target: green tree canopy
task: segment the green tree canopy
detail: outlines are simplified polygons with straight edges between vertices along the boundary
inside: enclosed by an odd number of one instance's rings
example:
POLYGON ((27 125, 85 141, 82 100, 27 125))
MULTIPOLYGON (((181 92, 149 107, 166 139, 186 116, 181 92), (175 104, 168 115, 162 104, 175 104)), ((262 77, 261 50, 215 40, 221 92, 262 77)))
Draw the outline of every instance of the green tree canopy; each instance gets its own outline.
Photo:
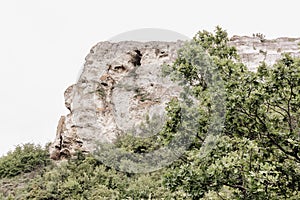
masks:
MULTIPOLYGON (((269 67, 265 63, 261 63, 256 72, 249 71, 239 60, 236 49, 228 45, 227 33, 218 26, 214 34, 205 31, 197 33, 192 42, 199 45, 195 46, 188 43, 186 47, 193 51, 197 48, 201 48, 210 56, 217 67, 225 84, 226 98, 226 117, 222 133, 212 151, 204 157, 200 157, 201 141, 199 146, 192 149, 188 152, 188 162, 173 168, 166 176, 165 183, 167 187, 174 191, 181 190, 187 193, 192 199, 207 198, 213 197, 217 199, 300 199, 300 163, 299 156, 300 134, 299 130, 300 96, 300 59, 286 54, 273 66, 269 67)), ((183 58, 179 57, 172 67, 186 76, 193 77, 189 70, 195 68, 192 63, 183 58)), ((202 136, 207 128, 202 128, 198 134, 202 136)), ((207 127, 211 117, 207 115, 208 119, 203 125, 207 127)), ((200 100, 209 99, 207 96, 199 95, 200 100)), ((205 104, 206 110, 209 104, 205 104)))

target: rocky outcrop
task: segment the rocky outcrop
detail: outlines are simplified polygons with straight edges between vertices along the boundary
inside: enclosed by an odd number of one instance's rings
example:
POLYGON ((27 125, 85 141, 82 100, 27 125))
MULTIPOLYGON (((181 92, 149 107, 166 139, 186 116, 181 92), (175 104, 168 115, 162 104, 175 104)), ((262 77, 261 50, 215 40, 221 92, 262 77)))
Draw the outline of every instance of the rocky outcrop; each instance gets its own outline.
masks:
POLYGON ((264 38, 258 37, 252 37, 242 36, 244 37, 237 36, 233 36, 230 40, 230 44, 236 47, 240 56, 241 61, 247 65, 250 70, 255 71, 256 67, 263 61, 268 65, 272 66, 281 56, 284 53, 289 53, 293 56, 300 56, 299 46, 300 38, 289 38, 283 37, 271 40, 268 40, 264 38))
POLYGON ((133 126, 139 133, 139 127, 147 117, 148 120, 163 120, 165 110, 164 108, 165 104, 178 95, 181 89, 168 78, 161 76, 162 65, 171 63, 175 60, 177 51, 184 42, 149 42, 145 43, 135 42, 122 42, 118 43, 102 42, 95 45, 87 56, 85 65, 79 79, 76 84, 69 87, 64 94, 65 98, 65 105, 70 111, 69 115, 61 117, 57 130, 56 138, 50 148, 51 158, 56 160, 69 157, 76 154, 77 150, 88 152, 92 151, 95 147, 97 141, 106 142, 111 142, 115 140, 117 136, 123 133, 132 131, 133 126))
MULTIPOLYGON (((55 140, 50 147, 51 158, 57 160, 75 155, 78 150, 85 152, 94 151, 96 141, 113 142, 117 136, 125 132, 131 131, 133 126, 139 133, 139 128, 145 118, 160 121, 164 119, 164 108, 166 103, 178 96, 181 89, 169 79, 161 76, 161 65, 171 63, 175 60, 177 51, 184 43, 179 41, 177 42, 122 42, 116 43, 104 42, 100 42, 91 49, 85 60, 86 60, 83 70, 76 84, 69 87, 65 92, 65 105, 70 112, 67 116, 62 116, 58 124, 56 136, 55 140)), ((270 65, 274 64, 281 56, 285 52, 290 53, 294 56, 300 56, 299 48, 298 44, 300 39, 280 38, 273 40, 267 40, 256 37, 243 37, 235 36, 230 39, 230 44, 237 47, 241 61, 247 65, 249 69, 254 70, 263 61, 270 65)))

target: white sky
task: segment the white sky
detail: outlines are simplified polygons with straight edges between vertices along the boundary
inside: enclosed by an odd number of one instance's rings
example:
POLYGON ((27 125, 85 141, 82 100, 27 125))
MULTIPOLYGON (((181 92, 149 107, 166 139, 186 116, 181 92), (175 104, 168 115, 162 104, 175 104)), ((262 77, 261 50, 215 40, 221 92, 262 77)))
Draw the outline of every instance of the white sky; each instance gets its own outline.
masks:
POLYGON ((300 27, 298 22, 300 18, 299 1, 295 0, 275 1, 251 0, 209 0, 205 1, 197 0, 178 1, 174 0, 153 0, 149 1, 135 0, 48 0, 0 0, 0 7, 0 112, 0 155, 14 148, 14 146, 21 143, 32 142, 43 144, 54 139, 58 120, 67 111, 64 106, 63 92, 67 87, 75 82, 89 49, 98 42, 106 40, 122 32, 142 28, 159 28, 172 30, 191 37, 198 31, 203 29, 212 31, 216 25, 220 25, 228 31, 230 35, 252 35, 252 33, 264 33, 269 39, 281 36, 300 37, 300 27))

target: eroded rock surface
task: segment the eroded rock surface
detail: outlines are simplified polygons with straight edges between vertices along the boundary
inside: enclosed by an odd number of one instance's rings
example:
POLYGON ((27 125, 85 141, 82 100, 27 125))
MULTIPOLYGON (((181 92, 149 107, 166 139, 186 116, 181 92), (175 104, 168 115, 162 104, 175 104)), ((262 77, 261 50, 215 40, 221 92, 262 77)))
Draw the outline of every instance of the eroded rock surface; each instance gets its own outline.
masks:
POLYGON ((173 98, 179 96, 180 88, 168 78, 162 76, 162 65, 172 63, 176 58, 177 49, 184 43, 179 41, 177 42, 149 42, 145 43, 135 42, 122 42, 118 43, 102 42, 95 45, 87 56, 83 71, 77 83, 69 87, 64 94, 66 107, 71 111, 69 115, 61 117, 57 130, 56 140, 50 147, 51 158, 56 159, 67 158, 75 154, 77 150, 88 152, 95 150, 96 141, 107 142, 113 142, 117 136, 125 132, 129 132, 133 129, 138 132, 134 134, 142 134, 138 127, 142 124, 145 119, 150 120, 163 121, 165 112, 164 106, 173 98))
POLYGON ((271 40, 263 39, 265 38, 252 37, 242 36, 244 37, 237 36, 233 36, 230 41, 231 45, 236 47, 240 56, 242 62, 245 63, 250 70, 255 71, 255 70, 263 60, 267 65, 272 65, 280 58, 283 53, 289 53, 293 56, 300 56, 299 46, 300 38, 289 38, 283 37, 271 40))
MULTIPOLYGON (((100 42, 91 49, 85 60, 86 60, 83 70, 77 83, 69 87, 65 92, 65 105, 70 112, 67 116, 62 116, 59 122, 57 129, 56 137, 50 148, 51 158, 57 160, 75 155, 78 150, 85 152, 92 152, 95 148, 95 141, 109 142, 113 142, 118 135, 131 130, 132 127, 137 127, 147 118, 151 120, 163 120, 165 112, 164 108, 167 102, 174 98, 178 97, 181 88, 167 78, 161 77, 161 65, 172 63, 176 58, 176 52, 184 43, 179 41, 177 42, 149 42, 145 43, 137 42, 122 42, 118 43, 100 42)), ((298 44, 300 39, 280 38, 273 40, 263 40, 253 37, 243 37, 235 36, 230 39, 230 44, 237 47, 242 62, 246 64, 250 70, 254 70, 263 60, 269 65, 274 64, 281 56, 282 53, 290 53, 294 56, 300 56, 299 48, 298 44)))

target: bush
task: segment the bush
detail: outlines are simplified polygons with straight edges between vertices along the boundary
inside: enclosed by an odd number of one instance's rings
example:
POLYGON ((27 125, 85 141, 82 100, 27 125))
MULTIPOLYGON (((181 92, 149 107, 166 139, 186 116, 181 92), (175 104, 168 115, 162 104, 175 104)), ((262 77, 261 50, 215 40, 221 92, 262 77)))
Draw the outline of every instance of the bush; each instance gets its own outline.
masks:
POLYGON ((38 168, 43 167, 49 164, 50 162, 48 151, 47 152, 46 148, 42 148, 40 145, 36 145, 29 143, 26 144, 17 146, 14 151, 8 152, 8 154, 7 155, 0 158, 0 178, 3 178, 8 177, 8 178, 16 176, 22 173, 27 173, 32 171, 38 168))

